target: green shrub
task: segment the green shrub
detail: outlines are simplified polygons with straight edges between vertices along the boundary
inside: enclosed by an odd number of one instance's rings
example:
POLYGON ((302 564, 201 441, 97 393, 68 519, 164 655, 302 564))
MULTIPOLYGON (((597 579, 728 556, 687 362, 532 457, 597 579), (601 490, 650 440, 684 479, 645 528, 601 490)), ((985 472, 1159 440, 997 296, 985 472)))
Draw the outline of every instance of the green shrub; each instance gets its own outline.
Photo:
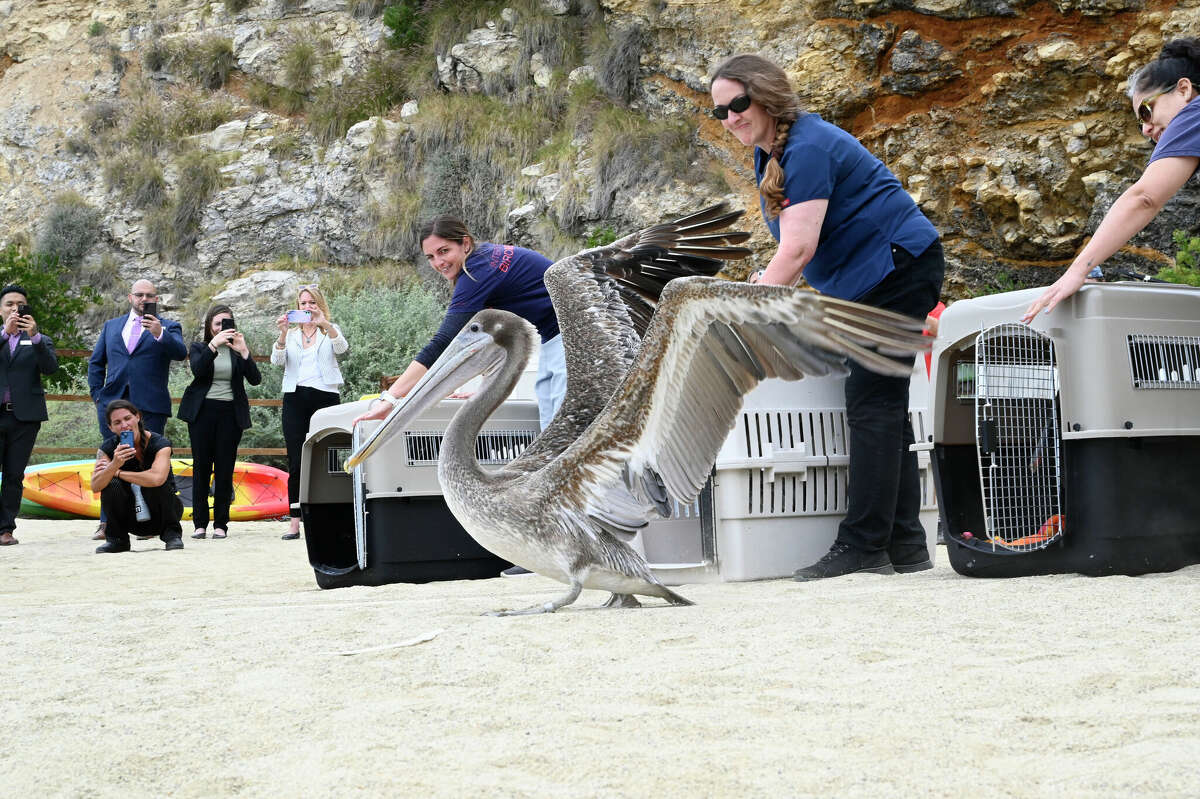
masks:
POLYGON ((231 102, 222 97, 207 95, 202 92, 191 90, 178 92, 166 108, 166 133, 169 140, 177 140, 190 135, 208 132, 231 120, 234 115, 234 108, 231 102))
POLYGON ((167 48, 166 67, 198 86, 213 90, 222 88, 236 64, 231 40, 217 35, 210 35, 198 41, 179 41, 167 48))
POLYGON ((276 112, 286 114, 295 114, 301 112, 306 106, 306 96, 285 87, 276 86, 270 83, 254 78, 248 78, 245 83, 246 96, 252 103, 276 112))
POLYGON ((618 237, 616 230, 610 225, 606 225, 595 230, 585 238, 585 248, 593 248, 605 246, 615 241, 618 237))
POLYGON ((167 199, 167 190, 162 171, 157 161, 136 153, 130 153, 112 158, 104 164, 104 176, 106 188, 122 192, 127 203, 133 207, 143 209, 161 206, 167 199))
POLYGON ((323 146, 344 135, 351 126, 374 115, 382 115, 404 98, 411 64, 399 53, 386 52, 372 56, 366 63, 362 72, 348 76, 339 87, 325 86, 318 89, 309 108, 308 121, 310 129, 319 142, 323 146))
POLYGON ((179 173, 174 197, 172 226, 175 234, 175 250, 177 255, 194 245, 199 233, 199 223, 204 208, 212 194, 222 185, 223 179, 220 171, 221 163, 220 158, 207 151, 195 150, 182 154, 176 162, 179 173))
POLYGON ((106 31, 106 27, 100 21, 94 21, 89 25, 88 32, 88 37, 98 37, 104 35, 106 31))
POLYGON ((423 40, 424 19, 421 13, 421 3, 417 0, 399 0, 383 9, 383 23, 389 30, 388 42, 393 48, 406 48, 417 44, 423 40))
POLYGON ((168 202, 160 206, 153 208, 146 213, 143 219, 143 234, 146 246, 152 251, 160 253, 173 253, 177 248, 179 241, 174 225, 175 212, 173 202, 168 202))
MULTIPOLYGON (((40 330, 52 338, 59 350, 90 347, 90 342, 84 343, 78 324, 79 316, 99 297, 91 286, 75 287, 71 279, 72 270, 52 256, 43 253, 23 254, 14 244, 0 250, 0 285, 15 284, 22 286, 28 293, 27 297, 40 330)), ((78 376, 86 374, 86 360, 70 360, 60 359, 60 371, 44 378, 46 384, 58 390, 66 390, 78 376)))
POLYGON ((268 149, 268 151, 272 158, 278 161, 286 160, 294 154, 299 147, 300 143, 300 136, 294 131, 290 130, 286 130, 274 135, 268 149))
POLYGON ((316 76, 318 61, 317 49, 313 42, 307 39, 297 39, 288 46, 283 55, 282 62, 285 78, 289 87, 294 91, 305 94, 310 91, 316 76))
POLYGON ((151 154, 155 153, 166 144, 168 136, 166 113, 158 96, 152 92, 146 92, 136 101, 127 117, 123 133, 124 142, 133 149, 151 154))
POLYGON ((1200 286, 1200 236, 1193 236, 1182 230, 1176 230, 1173 234, 1173 238, 1176 248, 1176 263, 1174 267, 1169 268, 1158 271, 1156 277, 1169 282, 1194 286, 1200 286))
POLYGON ((596 52, 593 59, 597 84, 609 98, 623 105, 627 105, 635 98, 639 73, 641 56, 645 45, 645 35, 641 28, 635 25, 631 25, 618 30, 615 36, 608 41, 608 46, 596 52))
POLYGON ((80 264, 83 258, 99 237, 101 217, 100 212, 90 206, 79 195, 72 192, 63 192, 55 198, 47 214, 35 247, 38 253, 57 259, 63 266, 72 269, 80 264))
POLYGON ((347 12, 356 18, 367 19, 377 17, 384 9, 386 4, 386 0, 350 0, 347 4, 347 12))
POLYGON ((236 13, 244 10, 255 3, 257 0, 225 0, 225 5, 228 11, 232 13, 236 13))
POLYGON ((156 38, 150 42, 143 54, 143 67, 150 72, 160 72, 166 69, 171 58, 171 48, 164 42, 160 39, 156 38))
POLYGON ((94 134, 100 134, 116 128, 120 124, 122 113, 122 104, 117 101, 109 100, 100 100, 88 104, 85 108, 83 114, 83 121, 88 131, 94 134))

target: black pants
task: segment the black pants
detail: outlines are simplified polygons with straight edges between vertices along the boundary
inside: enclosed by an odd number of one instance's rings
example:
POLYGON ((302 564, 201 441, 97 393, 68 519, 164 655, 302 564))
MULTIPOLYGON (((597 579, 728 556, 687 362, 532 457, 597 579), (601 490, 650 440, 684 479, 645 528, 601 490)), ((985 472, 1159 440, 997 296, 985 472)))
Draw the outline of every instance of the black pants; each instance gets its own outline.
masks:
POLYGON ((215 529, 228 530, 230 505, 234 496, 233 483, 234 466, 242 432, 236 420, 232 401, 204 399, 194 421, 188 424, 192 452, 193 472, 192 493, 194 525, 196 529, 206 529, 209 519, 208 495, 211 476, 213 489, 213 525, 215 529))
POLYGON ((0 467, 3 471, 2 483, 0 483, 0 533, 15 531, 22 496, 24 472, 32 452, 42 422, 24 422, 17 419, 11 411, 0 409, 0 467))
POLYGON ((302 450, 312 415, 318 410, 340 404, 340 396, 336 393, 323 391, 300 385, 294 392, 285 393, 283 397, 282 414, 282 427, 288 458, 288 496, 292 517, 300 517, 300 512, 298 506, 302 450))
MULTIPOLYGON (((909 563, 925 549, 925 534, 920 522, 920 479, 916 454, 908 449, 915 439, 907 418, 910 377, 897 378, 879 375, 851 360, 845 390, 850 459, 846 518, 839 525, 838 540, 865 551, 888 551, 896 562, 909 563)), ((857 302, 923 319, 937 303, 944 273, 944 255, 940 241, 936 241, 918 256, 912 256, 901 248, 893 247, 895 270, 857 302)))
POLYGON ((142 498, 151 514, 150 521, 138 522, 135 517, 134 498, 130 484, 114 477, 101 492, 101 507, 108 517, 105 532, 106 540, 127 544, 131 535, 149 536, 158 535, 164 542, 182 537, 181 520, 183 509, 182 502, 175 493, 164 485, 155 487, 141 487, 142 498))

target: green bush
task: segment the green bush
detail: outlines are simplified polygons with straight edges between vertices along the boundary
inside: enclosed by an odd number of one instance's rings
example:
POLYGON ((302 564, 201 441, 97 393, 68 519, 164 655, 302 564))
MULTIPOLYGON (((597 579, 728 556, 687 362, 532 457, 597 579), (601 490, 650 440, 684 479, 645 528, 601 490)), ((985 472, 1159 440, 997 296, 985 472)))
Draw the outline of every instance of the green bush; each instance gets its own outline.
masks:
POLYGON ((349 0, 347 4, 347 12, 353 16, 358 18, 365 19, 373 18, 379 15, 384 9, 386 4, 386 0, 349 0))
POLYGON ((282 57, 282 63, 285 79, 289 87, 298 93, 307 94, 311 89, 316 76, 318 61, 317 49, 314 43, 308 39, 301 38, 294 41, 288 46, 282 57))
POLYGON ((172 226, 175 236, 175 251, 177 256, 194 244, 198 236, 200 218, 211 195, 222 185, 223 179, 220 171, 221 160, 213 154, 202 150, 194 150, 182 154, 176 162, 179 173, 174 197, 172 226))
POLYGON ((151 154, 155 153, 166 144, 168 138, 167 117, 161 101, 155 93, 147 92, 136 101, 127 118, 123 134, 123 141, 133 149, 151 154))
POLYGON ((88 37, 98 37, 104 35, 106 28, 100 21, 94 21, 89 25, 88 32, 88 37))
POLYGON ((593 59, 597 83, 603 92, 611 99, 623 105, 628 105, 635 97, 640 66, 640 60, 645 44, 645 35, 641 28, 635 25, 631 25, 617 31, 616 35, 608 41, 607 46, 595 52, 593 59))
MULTIPOLYGON (((22 286, 28 293, 27 298, 40 330, 52 338, 57 349, 89 348, 91 343, 85 343, 78 328, 78 318, 90 305, 98 300, 98 295, 91 286, 72 287, 71 270, 52 256, 43 253, 23 254, 15 245, 0 250, 0 285, 15 284, 22 286)), ((86 361, 61 359, 59 371, 45 378, 46 384, 60 390, 66 390, 76 378, 86 374, 86 361)))
POLYGON ((417 44, 422 41, 424 32, 424 19, 421 13, 421 3, 417 0, 400 0, 394 4, 389 5, 383 9, 383 23, 389 30, 388 42, 393 48, 406 48, 417 44))
POLYGON ((349 76, 339 87, 325 86, 318 89, 309 108, 308 121, 310 129, 319 142, 323 146, 344 135, 351 126, 374 115, 381 115, 403 100, 412 65, 399 53, 387 52, 370 57, 362 72, 349 76))
POLYGON ((88 131, 94 134, 100 134, 116 128, 120 124, 122 113, 122 104, 112 100, 100 100, 91 103, 86 106, 83 113, 83 121, 88 131))
POLYGON ((83 258, 99 237, 101 214, 74 192, 63 192, 55 198, 47 214, 35 246, 37 252, 55 258, 64 266, 72 269, 80 264, 83 258))
POLYGON ((1200 236, 1193 236, 1182 230, 1176 230, 1173 234, 1173 238, 1176 248, 1176 266, 1158 271, 1156 277, 1169 282, 1200 287, 1200 236))
POLYGON ((236 64, 231 40, 217 35, 210 35, 198 41, 180 41, 167 48, 166 67, 200 87, 215 90, 223 87, 236 64))
POLYGON ((225 5, 228 11, 235 13, 239 12, 254 4, 257 0, 225 0, 225 5))
POLYGON ((122 191, 126 202, 133 207, 141 209, 159 207, 167 201, 167 189, 161 169, 156 160, 134 153, 129 153, 111 159, 105 163, 104 174, 106 189, 122 191))

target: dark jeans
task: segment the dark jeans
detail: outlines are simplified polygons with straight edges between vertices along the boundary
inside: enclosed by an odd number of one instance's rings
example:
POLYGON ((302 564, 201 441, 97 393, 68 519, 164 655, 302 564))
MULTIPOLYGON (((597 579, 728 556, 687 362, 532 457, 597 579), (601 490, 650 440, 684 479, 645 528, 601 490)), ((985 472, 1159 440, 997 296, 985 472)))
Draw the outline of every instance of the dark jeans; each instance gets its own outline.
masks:
POLYGON ((288 494, 291 517, 297 518, 301 515, 298 506, 302 450, 312 415, 318 410, 340 404, 340 396, 336 393, 323 391, 299 385, 294 392, 285 393, 283 397, 282 414, 282 429, 286 445, 288 462, 288 494))
POLYGON ((24 472, 32 452, 42 422, 24 422, 17 419, 11 411, 0 410, 0 468, 4 469, 0 488, 0 533, 15 531, 22 496, 24 472))
MULTIPOLYGON (((916 453, 908 450, 914 439, 911 425, 907 420, 910 378, 883 377, 851 360, 845 390, 850 459, 846 518, 839 525, 838 540, 865 551, 888 551, 897 562, 907 563, 925 549, 925 534, 919 520, 920 504, 920 481, 916 453)), ((923 319, 938 301, 944 270, 944 254, 939 240, 916 257, 897 247, 892 248, 896 269, 857 302, 923 319)))
POLYGON ((230 505, 234 496, 233 475, 236 456, 242 433, 234 414, 233 402, 205 399, 193 422, 187 423, 192 451, 193 473, 192 492, 194 529, 206 529, 209 519, 208 499, 210 475, 213 479, 213 527, 228 531, 230 505))
POLYGON ((141 487, 141 493, 151 516, 150 521, 138 522, 135 517, 134 499, 130 484, 114 477, 101 493, 101 507, 108 517, 105 532, 106 540, 127 543, 130 535, 152 536, 157 535, 164 541, 181 538, 182 532, 180 521, 183 510, 182 502, 176 494, 165 486, 141 487))
MULTIPOLYGON (((165 435, 165 426, 170 414, 152 413, 141 410, 143 427, 148 431, 165 435)), ((101 443, 114 435, 104 416, 105 407, 97 405, 97 413, 101 435, 101 443)), ((101 523, 107 522, 106 513, 102 502, 100 519, 101 523)))

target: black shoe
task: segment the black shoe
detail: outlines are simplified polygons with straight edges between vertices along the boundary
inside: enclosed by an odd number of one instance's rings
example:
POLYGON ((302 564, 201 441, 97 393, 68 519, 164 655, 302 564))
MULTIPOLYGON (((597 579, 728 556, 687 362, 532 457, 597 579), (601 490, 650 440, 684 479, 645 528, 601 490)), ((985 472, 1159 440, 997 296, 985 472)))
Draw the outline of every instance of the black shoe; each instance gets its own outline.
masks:
POLYGON ((288 532, 281 536, 282 540, 295 540, 300 538, 300 532, 288 532))
POLYGON ((502 571, 501 574, 502 577, 512 577, 528 575, 534 573, 520 566, 514 566, 511 567, 502 571))
POLYGON ((179 550, 184 548, 184 545, 181 536, 165 540, 165 550, 169 551, 172 550, 179 550))
POLYGON ((889 549, 889 558, 896 573, 905 574, 932 569, 933 565, 926 546, 923 542, 917 545, 889 549))
POLYGON ((809 566, 794 571, 794 579, 799 582, 841 576, 858 573, 893 574, 894 570, 886 552, 864 552, 844 543, 835 541, 828 552, 819 561, 809 566))
POLYGON ((96 554, 130 552, 130 543, 127 539, 123 541, 109 540, 95 549, 96 554))

